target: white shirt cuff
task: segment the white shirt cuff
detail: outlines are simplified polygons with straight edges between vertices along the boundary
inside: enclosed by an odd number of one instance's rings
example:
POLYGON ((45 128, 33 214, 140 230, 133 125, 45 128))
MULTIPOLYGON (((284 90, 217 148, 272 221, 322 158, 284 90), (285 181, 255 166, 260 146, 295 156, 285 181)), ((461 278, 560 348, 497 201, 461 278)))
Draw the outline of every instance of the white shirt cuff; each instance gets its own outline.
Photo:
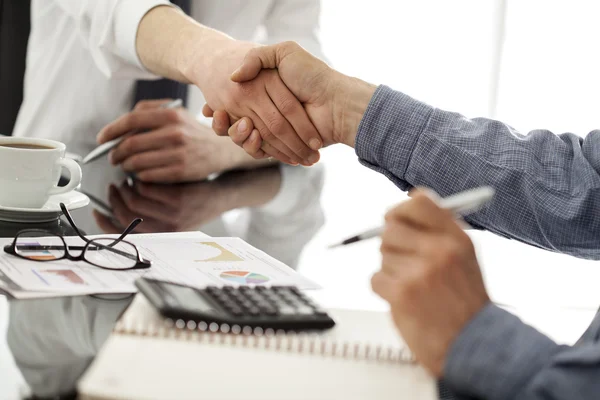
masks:
POLYGON ((164 5, 176 7, 166 0, 126 0, 119 3, 115 12, 115 24, 114 28, 116 49, 118 54, 122 55, 127 62, 138 67, 143 70, 146 70, 138 56, 136 46, 136 38, 139 25, 143 17, 152 9, 158 6, 164 5))

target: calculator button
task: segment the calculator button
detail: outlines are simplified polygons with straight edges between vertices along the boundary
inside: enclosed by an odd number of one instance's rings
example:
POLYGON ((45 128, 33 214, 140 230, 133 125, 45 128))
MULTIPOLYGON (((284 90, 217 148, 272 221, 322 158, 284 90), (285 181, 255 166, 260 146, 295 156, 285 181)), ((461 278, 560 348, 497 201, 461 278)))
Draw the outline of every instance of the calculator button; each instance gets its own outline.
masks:
POLYGON ((244 314, 241 308, 237 307, 234 307, 229 310, 229 311, 232 315, 236 316, 240 316, 244 315, 244 314))
POLYGON ((256 316, 260 314, 260 309, 257 307, 252 307, 248 309, 248 313, 252 315, 252 316, 256 316))
POLYGON ((297 312, 296 311, 293 307, 286 306, 284 306, 279 308, 279 313, 283 315, 293 315, 297 312))

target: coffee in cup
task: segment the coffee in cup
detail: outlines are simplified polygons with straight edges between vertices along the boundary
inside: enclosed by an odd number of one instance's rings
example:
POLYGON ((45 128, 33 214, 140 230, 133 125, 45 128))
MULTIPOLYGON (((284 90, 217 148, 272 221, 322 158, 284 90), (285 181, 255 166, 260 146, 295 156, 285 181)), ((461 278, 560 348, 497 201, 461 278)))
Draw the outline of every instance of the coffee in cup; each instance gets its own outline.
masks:
POLYGON ((48 200, 51 195, 65 193, 74 189, 81 183, 82 173, 80 167, 75 161, 64 158, 66 147, 63 143, 46 139, 11 137, 0 137, 0 206, 22 208, 41 208, 48 200), (57 187, 63 167, 70 171, 70 181, 65 187, 57 187))

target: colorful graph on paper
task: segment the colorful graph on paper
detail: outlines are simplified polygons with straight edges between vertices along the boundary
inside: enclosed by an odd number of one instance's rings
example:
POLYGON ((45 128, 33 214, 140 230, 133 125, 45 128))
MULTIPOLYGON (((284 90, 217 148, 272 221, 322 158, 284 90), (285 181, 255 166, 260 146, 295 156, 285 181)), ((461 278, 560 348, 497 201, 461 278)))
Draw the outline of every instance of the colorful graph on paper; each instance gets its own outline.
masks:
POLYGON ((196 262, 228 261, 244 261, 243 259, 229 250, 219 244, 215 242, 202 242, 198 244, 198 251, 194 252, 202 256, 202 259, 195 259, 196 262))
POLYGON ((75 272, 71 270, 39 270, 38 272, 44 280, 52 282, 53 281, 64 281, 68 282, 72 284, 82 285, 86 285, 85 281, 75 272))
MULTIPOLYGON (((43 261, 47 261, 56 260, 56 258, 50 251, 46 250, 20 250, 18 251, 28 258, 35 260, 43 261)), ((41 243, 32 241, 27 243, 21 242, 18 243, 18 247, 41 247, 41 243)))
POLYGON ((220 278, 230 282, 244 285, 249 284, 264 284, 270 281, 270 278, 264 275, 248 271, 225 271, 220 274, 220 278))

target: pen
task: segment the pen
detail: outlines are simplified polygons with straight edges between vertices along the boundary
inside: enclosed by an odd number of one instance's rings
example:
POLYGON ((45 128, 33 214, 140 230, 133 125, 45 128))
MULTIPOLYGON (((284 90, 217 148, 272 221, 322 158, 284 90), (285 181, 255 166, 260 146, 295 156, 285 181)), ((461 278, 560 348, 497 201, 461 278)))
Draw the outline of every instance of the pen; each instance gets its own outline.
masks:
MULTIPOLYGON (((139 133, 138 131, 133 131, 118 138, 107 142, 97 147, 84 157, 80 164, 86 164, 106 154, 120 143, 125 139, 134 134, 139 133)), ((170 102, 164 104, 160 106, 160 108, 169 109, 181 107, 183 103, 181 99, 177 99, 170 102)))
MULTIPOLYGON (((461 192, 457 194, 441 199, 439 203, 440 207, 451 211, 456 214, 462 215, 466 215, 475 211, 489 201, 494 196, 495 190, 488 186, 481 187, 461 192)), ((383 233, 383 226, 371 229, 349 238, 348 238, 337 244, 330 245, 329 248, 333 248, 346 245, 368 239, 379 236, 383 233)))

